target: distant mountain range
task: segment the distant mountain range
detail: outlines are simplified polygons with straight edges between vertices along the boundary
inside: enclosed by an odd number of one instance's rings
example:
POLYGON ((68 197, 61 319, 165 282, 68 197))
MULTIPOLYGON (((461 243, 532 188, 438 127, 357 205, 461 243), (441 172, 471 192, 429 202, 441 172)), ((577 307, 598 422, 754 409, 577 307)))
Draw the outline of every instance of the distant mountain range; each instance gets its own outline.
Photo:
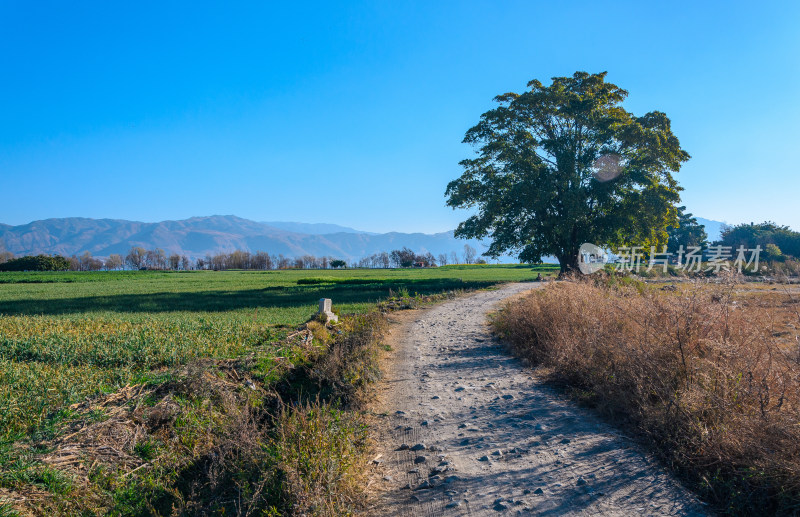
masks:
POLYGON ((66 218, 41 220, 18 226, 0 224, 0 245, 16 255, 43 254, 79 255, 86 251, 97 257, 105 257, 116 253, 124 256, 133 245, 150 249, 161 248, 168 254, 176 253, 194 258, 200 258, 210 254, 238 250, 261 251, 293 257, 305 255, 328 256, 350 260, 357 259, 379 252, 408 247, 419 253, 430 252, 436 255, 456 251, 460 257, 467 242, 481 254, 487 247, 476 240, 455 239, 452 231, 433 234, 395 232, 376 234, 328 223, 257 222, 230 215, 216 216, 196 217, 184 220, 150 223, 112 219, 66 218))
MULTIPOLYGON (((79 255, 86 251, 97 257, 107 257, 111 254, 125 255, 133 245, 150 249, 161 248, 168 254, 175 253, 193 258, 201 258, 211 254, 236 250, 261 251, 293 257, 305 255, 328 256, 350 260, 358 259, 379 252, 408 247, 418 253, 430 252, 436 255, 455 251, 461 257, 466 242, 482 254, 487 249, 486 245, 477 240, 455 239, 452 231, 433 234, 392 232, 383 234, 371 233, 329 223, 257 222, 230 215, 224 216, 216 215, 182 220, 151 223, 113 219, 69 218, 48 219, 15 226, 0 223, 0 247, 17 255, 43 254, 79 255)), ((704 224, 710 241, 717 240, 723 223, 697 217, 698 222, 704 224)))
POLYGON ((378 235, 375 233, 362 231, 347 227, 334 224, 324 223, 312 223, 284 222, 276 221, 274 222, 264 222, 265 225, 289 232, 316 235, 326 235, 338 233, 354 233, 372 235, 378 235))
POLYGON ((721 238, 722 227, 728 224, 723 222, 696 217, 698 223, 705 226, 705 230, 707 234, 708 241, 711 242, 718 240, 721 238))

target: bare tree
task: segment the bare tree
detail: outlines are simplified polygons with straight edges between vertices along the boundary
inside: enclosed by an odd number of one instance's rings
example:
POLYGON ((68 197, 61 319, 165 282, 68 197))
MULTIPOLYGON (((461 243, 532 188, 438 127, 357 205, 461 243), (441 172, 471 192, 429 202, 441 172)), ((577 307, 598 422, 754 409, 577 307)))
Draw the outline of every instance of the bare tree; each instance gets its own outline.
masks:
POLYGON ((311 255, 305 255, 299 259, 301 262, 300 268, 311 269, 316 268, 316 258, 311 255))
POLYGON ((174 270, 178 270, 179 269, 181 257, 177 254, 171 254, 168 259, 170 269, 174 270))
POLYGON ((450 263, 453 264, 458 264, 459 262, 458 256, 456 252, 455 251, 451 251, 450 256, 450 263))
POLYGON ((289 267, 290 263, 289 259, 282 254, 280 254, 279 253, 277 262, 278 266, 278 269, 286 269, 289 267))
POLYGON ((104 266, 104 262, 101 260, 93 257, 88 259, 85 266, 85 270, 90 271, 100 271, 104 266))
POLYGON ((119 269, 123 266, 124 262, 123 257, 118 254, 111 254, 105 262, 105 266, 107 270, 115 270, 119 269))
POLYGON ((473 264, 477 253, 475 249, 468 244, 464 244, 464 262, 467 264, 473 264))
POLYGON ((2 242, 0 242, 0 264, 7 262, 13 259, 14 258, 14 254, 6 250, 6 249, 2 242))
POLYGON ((86 251, 78 258, 79 262, 79 270, 84 271, 89 271, 92 258, 92 254, 88 251, 86 251))
POLYGON ((241 269, 245 270, 250 268, 251 256, 248 251, 236 250, 225 256, 224 264, 224 268, 229 269, 241 269))
POLYGON ((448 263, 448 258, 446 253, 440 253, 438 256, 438 265, 442 266, 446 266, 448 263))
POLYGON ((180 259, 180 267, 181 269, 186 271, 191 269, 192 264, 191 263, 191 259, 189 259, 186 255, 182 255, 180 259))

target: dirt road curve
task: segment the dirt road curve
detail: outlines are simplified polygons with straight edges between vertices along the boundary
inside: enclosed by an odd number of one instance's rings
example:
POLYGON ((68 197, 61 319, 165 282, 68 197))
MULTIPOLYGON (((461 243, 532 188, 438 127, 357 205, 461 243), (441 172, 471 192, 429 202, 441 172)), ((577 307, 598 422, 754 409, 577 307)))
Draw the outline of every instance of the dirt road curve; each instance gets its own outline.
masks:
POLYGON ((702 515, 704 511, 694 498, 619 433, 535 380, 530 370, 504 352, 503 348, 491 339, 486 324, 486 315, 502 299, 532 288, 535 284, 510 284, 499 290, 482 292, 399 317, 407 321, 393 328, 391 343, 395 351, 382 389, 380 407, 388 414, 380 425, 377 464, 371 486, 379 488, 373 515, 417 516, 422 515, 616 515, 702 515))

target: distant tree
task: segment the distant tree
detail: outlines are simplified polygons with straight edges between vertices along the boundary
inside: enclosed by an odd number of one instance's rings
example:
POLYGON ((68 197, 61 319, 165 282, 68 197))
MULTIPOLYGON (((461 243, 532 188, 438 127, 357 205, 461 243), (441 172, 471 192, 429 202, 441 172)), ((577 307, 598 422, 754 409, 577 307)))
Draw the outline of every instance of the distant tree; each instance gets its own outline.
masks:
POLYGON ((219 253, 214 255, 207 255, 206 260, 209 269, 216 271, 224 270, 227 266, 227 255, 223 253, 219 253))
POLYGON ((608 247, 631 245, 659 247, 668 243, 668 226, 676 226, 680 187, 672 176, 689 157, 672 131, 670 121, 664 113, 656 111, 637 117, 620 106, 628 92, 605 80, 606 73, 592 74, 577 72, 571 77, 554 77, 549 87, 534 79, 528 83, 529 90, 522 93, 505 93, 494 98, 500 106, 483 114, 478 124, 466 132, 464 142, 477 147, 478 157, 461 161, 464 173, 446 187, 447 204, 454 208, 473 208, 475 214, 459 225, 454 234, 462 238, 491 238, 491 244, 485 255, 495 258, 509 252, 516 253, 523 262, 539 262, 546 254, 558 258, 562 273, 578 269, 578 252, 581 244, 589 242, 608 247))
POLYGON ((330 261, 330 267, 336 269, 346 267, 346 262, 343 260, 339 259, 335 259, 330 261))
POLYGON ((85 270, 90 271, 98 271, 102 270, 104 266, 104 262, 97 258, 91 258, 87 261, 85 270))
POLYGON ((168 258, 169 268, 172 270, 178 270, 180 266, 181 259, 180 255, 173 253, 168 258))
POLYGON ((307 269, 313 269, 317 267, 316 261, 316 257, 306 254, 301 259, 301 267, 307 269))
POLYGON ((250 269, 252 258, 250 252, 241 250, 235 250, 225 256, 224 263, 224 269, 240 269, 245 270, 250 269))
POLYGON ((167 257, 163 249, 157 248, 155 253, 156 267, 159 269, 167 269, 167 257))
POLYGON ((390 260, 389 253, 384 251, 379 254, 380 267, 387 269, 390 267, 390 260))
POLYGON ((126 256, 125 261, 128 266, 133 269, 140 269, 143 265, 145 257, 147 252, 144 248, 140 247, 132 247, 126 256))
POLYGON ((487 262, 486 260, 482 258, 479 258, 475 260, 475 264, 483 265, 487 264, 487 262))
POLYGON ((470 264, 474 263, 475 259, 477 253, 475 248, 474 248, 468 244, 464 244, 464 261, 466 264, 470 264))
POLYGON ((14 258, 14 254, 6 250, 5 246, 1 241, 0 243, 0 264, 2 264, 14 258))
POLYGON ((684 205, 677 208, 678 212, 678 227, 669 227, 668 231, 669 235, 668 246, 667 252, 676 253, 682 245, 685 250, 691 247, 698 247, 703 248, 707 243, 707 236, 704 226, 698 223, 691 213, 686 213, 684 205))
POLYGON ((145 253, 144 263, 148 268, 153 269, 166 269, 166 257, 163 249, 158 248, 153 250, 147 250, 145 253))
POLYGON ((92 262, 92 254, 88 251, 86 251, 78 257, 73 256, 70 260, 71 264, 71 268, 77 271, 87 271, 91 270, 92 262))
POLYGON ((370 255, 369 260, 371 269, 372 268, 379 268, 381 263, 379 254, 375 252, 375 254, 370 255))
POLYGON ((440 253, 438 256, 438 264, 441 266, 445 266, 448 264, 448 260, 447 255, 446 253, 440 253))
POLYGON ((197 269, 202 270, 207 268, 208 267, 207 260, 203 258, 198 258, 196 262, 196 265, 197 269))
POLYGON ((459 259, 457 254, 455 251, 451 251, 450 254, 450 263, 453 264, 457 264, 459 263, 459 259))
POLYGON ((289 259, 282 254, 280 254, 279 253, 277 263, 278 265, 278 269, 287 269, 289 266, 289 259))
POLYGON ((403 247, 402 249, 398 250, 393 250, 390 254, 390 259, 393 264, 397 267, 401 267, 405 268, 413 266, 416 259, 416 254, 412 250, 407 247, 403 247))
POLYGON ((124 264, 124 261, 122 256, 118 254, 110 254, 108 258, 105 262, 105 266, 107 270, 116 270, 122 268, 124 264))
POLYGON ((436 259, 432 253, 428 252, 422 255, 417 257, 417 262, 422 263, 426 267, 433 267, 437 266, 436 259))
POLYGON ((251 269, 265 270, 271 268, 271 260, 270 255, 266 252, 262 251, 257 251, 251 258, 251 269))
POLYGON ((180 268, 183 270, 190 270, 191 268, 191 261, 186 255, 182 255, 180 261, 180 268))
POLYGON ((73 271, 81 271, 81 261, 79 257, 74 254, 66 258, 68 265, 68 270, 73 271))
POLYGON ((43 255, 38 255, 34 256, 25 256, 9 260, 4 263, 0 264, 0 271, 64 271, 69 269, 70 265, 69 260, 62 256, 57 255, 53 256, 43 255))

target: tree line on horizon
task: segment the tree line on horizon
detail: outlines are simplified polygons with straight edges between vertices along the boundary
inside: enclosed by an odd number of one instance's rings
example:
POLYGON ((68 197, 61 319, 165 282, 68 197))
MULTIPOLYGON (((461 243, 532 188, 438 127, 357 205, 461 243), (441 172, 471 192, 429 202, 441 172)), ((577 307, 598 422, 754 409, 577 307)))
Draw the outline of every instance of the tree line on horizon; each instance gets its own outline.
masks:
POLYGON ((348 262, 342 259, 330 256, 319 257, 308 254, 292 257, 260 251, 253 252, 238 250, 207 255, 202 258, 193 259, 184 254, 169 254, 159 248, 149 250, 138 246, 133 246, 124 257, 120 254, 112 254, 105 258, 94 257, 90 252, 65 257, 60 255, 35 255, 16 257, 12 252, 0 251, 0 271, 54 271, 149 270, 270 270, 295 269, 384 268, 434 267, 452 264, 480 264, 486 262, 478 257, 476 249, 465 243, 461 257, 454 251, 436 256, 429 252, 417 253, 407 247, 386 252, 381 252, 348 262))
MULTIPOLYGON (((94 257, 88 252, 70 257, 43 255, 16 257, 13 253, 0 249, 0 271, 30 271, 63 270, 75 271, 130 270, 146 269, 151 270, 270 270, 293 269, 386 268, 433 267, 457 264, 475 264, 486 263, 469 244, 465 244, 461 255, 454 251, 434 256, 431 252, 417 253, 407 247, 386 252, 375 253, 350 262, 330 256, 317 257, 309 254, 293 257, 259 251, 254 253, 240 250, 219 253, 196 259, 184 255, 170 254, 159 248, 148 250, 142 247, 132 247, 126 255, 112 254, 105 258, 94 257)), ((777 262, 800 258, 800 233, 773 222, 749 223, 723 227, 720 240, 709 242, 704 228, 682 205, 678 210, 679 225, 669 228, 668 251, 673 252, 681 246, 685 248, 694 246, 705 247, 710 244, 729 246, 735 249, 741 246, 752 249, 759 245, 763 251, 763 260, 777 262)))

